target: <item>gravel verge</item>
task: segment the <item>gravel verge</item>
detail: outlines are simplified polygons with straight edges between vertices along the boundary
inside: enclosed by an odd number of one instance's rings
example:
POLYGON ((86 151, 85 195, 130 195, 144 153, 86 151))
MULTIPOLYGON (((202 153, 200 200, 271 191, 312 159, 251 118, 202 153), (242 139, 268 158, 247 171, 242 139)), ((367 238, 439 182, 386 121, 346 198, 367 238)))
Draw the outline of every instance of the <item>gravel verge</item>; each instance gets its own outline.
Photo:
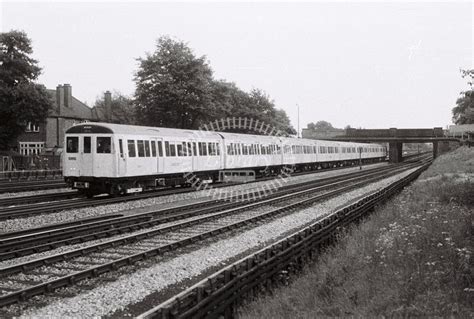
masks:
POLYGON ((160 257, 153 266, 124 275, 112 282, 104 282, 91 290, 82 292, 74 297, 51 301, 48 305, 38 309, 32 308, 27 310, 22 314, 22 318, 67 317, 75 317, 90 318, 109 315, 117 311, 123 311, 129 305, 139 302, 148 295, 161 291, 172 285, 199 275, 209 268, 221 265, 239 255, 262 247, 278 240, 284 235, 298 230, 332 212, 341 206, 347 204, 355 199, 378 190, 411 173, 414 169, 408 171, 333 198, 329 200, 258 226, 240 233, 212 243, 185 254, 159 262, 160 257))

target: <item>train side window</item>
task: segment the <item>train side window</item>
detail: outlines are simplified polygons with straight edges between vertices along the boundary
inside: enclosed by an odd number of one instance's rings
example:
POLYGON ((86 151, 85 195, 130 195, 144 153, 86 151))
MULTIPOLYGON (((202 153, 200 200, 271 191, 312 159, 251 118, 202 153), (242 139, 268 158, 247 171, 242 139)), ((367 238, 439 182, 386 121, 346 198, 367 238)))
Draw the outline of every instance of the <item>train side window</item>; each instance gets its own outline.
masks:
POLYGON ((158 141, 158 154, 160 157, 164 157, 163 156, 162 141, 158 141))
POLYGON ((151 145, 152 157, 156 157, 156 145, 155 141, 151 141, 151 145))
POLYGON ((170 146, 168 141, 166 141, 165 144, 165 150, 167 158, 168 156, 172 156, 170 154, 170 146))
POLYGON ((193 152, 194 156, 198 156, 199 155, 197 151, 196 142, 192 142, 193 150, 193 152))
POLYGON ((109 137, 97 137, 97 153, 111 153, 111 138, 109 137))
POLYGON ((200 153, 202 156, 206 156, 208 155, 207 151, 207 147, 206 142, 201 142, 200 153))
POLYGON ((85 136, 83 142, 83 152, 86 153, 91 153, 91 137, 85 136))
POLYGON ((78 137, 67 137, 66 145, 67 143, 66 152, 69 153, 78 153, 78 143, 79 145, 78 137))
POLYGON ((137 140, 137 144, 138 156, 141 157, 145 157, 145 150, 144 141, 142 140, 137 140))
POLYGON ((131 157, 136 157, 136 151, 135 144, 135 140, 129 140, 127 141, 128 149, 128 156, 131 157))
POLYGON ((124 157, 123 146, 123 140, 121 139, 119 139, 119 145, 120 157, 122 158, 124 157))
POLYGON ((188 156, 193 156, 194 154, 191 146, 191 142, 188 142, 187 145, 188 156))
POLYGON ((219 143, 215 143, 216 149, 216 154, 219 155, 220 155, 220 144, 219 143))
POLYGON ((170 148, 169 146, 170 152, 170 156, 174 156, 172 157, 176 156, 176 145, 174 144, 170 144, 170 148))
POLYGON ((183 151, 183 146, 184 145, 180 144, 175 145, 177 146, 177 152, 178 156, 185 156, 184 152, 183 151))
POLYGON ((145 145, 145 155, 146 157, 150 157, 150 146, 149 142, 151 141, 144 141, 145 145))
POLYGON ((227 155, 233 155, 233 152, 232 143, 228 145, 227 146, 227 155))

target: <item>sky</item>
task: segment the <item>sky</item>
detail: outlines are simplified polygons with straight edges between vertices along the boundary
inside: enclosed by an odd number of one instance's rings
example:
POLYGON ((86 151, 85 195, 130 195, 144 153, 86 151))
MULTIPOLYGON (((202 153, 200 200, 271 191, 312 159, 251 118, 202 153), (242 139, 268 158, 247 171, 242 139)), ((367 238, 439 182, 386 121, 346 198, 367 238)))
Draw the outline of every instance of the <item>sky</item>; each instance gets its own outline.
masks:
POLYGON ((38 81, 51 89, 59 84, 70 83, 75 97, 91 106, 107 89, 132 96, 136 87, 133 78, 138 67, 137 58, 155 50, 157 39, 164 34, 186 42, 197 56, 206 56, 216 78, 233 82, 243 90, 262 89, 273 99, 276 107, 286 110, 294 127, 298 128, 298 107, 301 129, 309 123, 325 119, 336 127, 389 128, 445 127, 451 123, 451 111, 461 91, 467 89, 467 80, 461 78, 460 69, 474 68, 473 7, 472 2, 331 2, 171 2, 92 1, 44 2, 8 1, 0 0, 0 32, 16 29, 25 31, 33 42, 33 56, 43 69, 38 81))

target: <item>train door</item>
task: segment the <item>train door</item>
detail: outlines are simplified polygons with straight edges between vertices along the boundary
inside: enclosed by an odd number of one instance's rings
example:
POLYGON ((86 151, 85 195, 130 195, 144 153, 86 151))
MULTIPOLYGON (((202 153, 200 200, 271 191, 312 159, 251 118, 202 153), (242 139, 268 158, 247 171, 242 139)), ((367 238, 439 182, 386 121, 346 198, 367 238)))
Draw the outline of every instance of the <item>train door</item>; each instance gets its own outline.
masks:
POLYGON ((163 173, 164 171, 164 147, 162 138, 153 138, 152 141, 152 143, 156 143, 156 148, 157 146, 156 153, 156 160, 157 158, 156 165, 156 169, 157 173, 163 173))
POLYGON ((190 143, 191 143, 192 153, 192 166, 191 168, 193 172, 195 171, 199 171, 199 157, 197 147, 197 143, 193 138, 190 143))
POLYGON ((127 174, 127 165, 125 153, 124 154, 125 141, 123 138, 119 138, 118 141, 118 176, 126 176, 127 174))
POLYGON ((82 163, 81 171, 81 175, 84 176, 94 176, 94 157, 92 151, 94 149, 93 142, 94 144, 94 139, 89 135, 85 135, 81 137, 82 141, 81 157, 82 157, 80 163, 82 163))

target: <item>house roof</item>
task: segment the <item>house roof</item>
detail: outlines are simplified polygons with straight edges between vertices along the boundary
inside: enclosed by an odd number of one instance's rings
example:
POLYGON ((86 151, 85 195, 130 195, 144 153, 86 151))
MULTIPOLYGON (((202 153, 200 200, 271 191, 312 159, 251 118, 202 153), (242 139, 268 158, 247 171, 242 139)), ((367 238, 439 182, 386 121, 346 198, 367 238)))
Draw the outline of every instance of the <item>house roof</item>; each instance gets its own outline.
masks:
POLYGON ((72 99, 72 103, 71 107, 66 107, 62 106, 59 112, 56 97, 56 90, 49 89, 47 90, 51 97, 54 104, 54 109, 50 110, 49 117, 61 117, 78 119, 95 121, 99 118, 94 114, 93 109, 88 106, 73 96, 72 99))

